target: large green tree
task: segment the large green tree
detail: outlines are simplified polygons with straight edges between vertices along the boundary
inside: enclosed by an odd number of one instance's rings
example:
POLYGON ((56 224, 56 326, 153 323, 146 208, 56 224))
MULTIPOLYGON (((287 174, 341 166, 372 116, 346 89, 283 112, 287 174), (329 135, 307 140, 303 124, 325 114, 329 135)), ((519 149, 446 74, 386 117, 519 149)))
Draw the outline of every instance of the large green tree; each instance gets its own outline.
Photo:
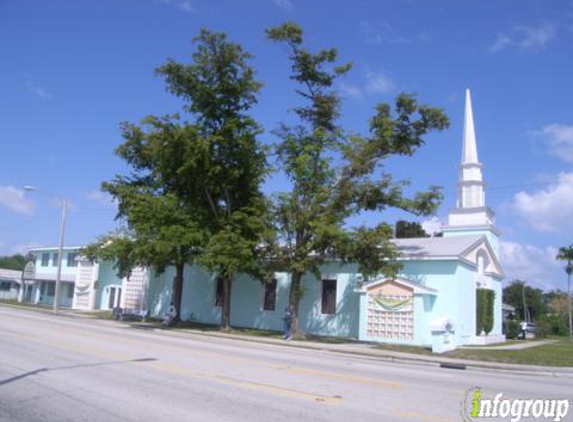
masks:
POLYGON ((547 313, 547 307, 544 300, 542 290, 528 286, 525 281, 518 280, 514 280, 503 289, 503 302, 510 305, 514 306, 516 310, 516 314, 523 320, 528 320, 535 321, 547 313))
POLYGON ((555 259, 567 262, 565 269, 568 277, 568 285, 567 300, 568 316, 569 336, 573 341, 573 314, 571 300, 570 283, 571 275, 573 272, 573 245, 566 247, 560 247, 558 254, 555 259))
POLYGON ((172 264, 176 270, 173 288, 173 302, 180 316, 185 264, 197 262, 216 272, 226 280, 223 304, 222 325, 228 328, 230 317, 230 286, 233 275, 240 270, 256 273, 255 257, 258 237, 262 233, 264 201, 259 189, 266 171, 265 155, 257 140, 261 128, 248 114, 260 85, 254 78, 254 71, 247 63, 250 56, 237 44, 229 42, 225 34, 202 30, 194 40, 196 48, 189 65, 169 60, 155 72, 166 80, 168 91, 184 100, 184 110, 191 114, 193 121, 183 121, 177 114, 163 117, 149 116, 141 126, 124 123, 121 131, 125 141, 115 152, 133 168, 131 174, 103 184, 103 190, 109 192, 117 201, 119 208, 118 218, 126 224, 122 233, 105 237, 84 251, 90 256, 116 260, 120 274, 127 274, 135 265, 151 265, 159 273, 172 264))
POLYGON ((413 238, 428 237, 428 235, 422 227, 420 223, 416 222, 411 222, 403 220, 398 220, 395 225, 395 238, 413 238))
POLYGON ((32 260, 35 258, 29 254, 25 256, 21 254, 17 254, 9 256, 0 256, 0 268, 6 269, 17 270, 23 270, 27 262, 32 260))
POLYGON ((304 48, 302 28, 291 22, 268 29, 267 37, 286 46, 291 67, 291 79, 297 84, 295 89, 302 102, 294 110, 299 121, 293 125, 282 124, 275 132, 280 140, 277 145, 278 164, 292 186, 292 190, 276 195, 274 208, 278 242, 275 262, 291 274, 289 301, 295 335, 298 329, 298 309, 302 293, 302 276, 310 272, 320 279, 320 265, 334 258, 358 263, 360 272, 367 278, 380 273, 393 274, 399 267, 392 259, 397 255, 391 241, 392 226, 383 222, 375 227, 346 227, 348 218, 364 210, 382 211, 387 208, 398 208, 417 215, 428 214, 435 210, 441 198, 440 189, 433 187, 410 198, 404 195, 403 188, 409 184, 405 181, 396 181, 383 168, 384 161, 393 156, 412 156, 424 142, 423 136, 430 131, 447 127, 449 121, 440 109, 419 104, 413 95, 399 94, 393 111, 389 104, 378 104, 370 121, 370 132, 363 137, 339 126, 341 101, 335 90, 337 80, 350 70, 351 64, 337 64, 337 49, 326 49, 313 53, 304 48))

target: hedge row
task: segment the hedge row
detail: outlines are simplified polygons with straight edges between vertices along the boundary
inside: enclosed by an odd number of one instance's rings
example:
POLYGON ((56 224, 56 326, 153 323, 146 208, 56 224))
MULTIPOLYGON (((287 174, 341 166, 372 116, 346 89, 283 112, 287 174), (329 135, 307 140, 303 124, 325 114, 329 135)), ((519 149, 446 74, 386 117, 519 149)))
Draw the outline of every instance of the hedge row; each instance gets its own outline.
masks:
POLYGON ((494 320, 494 309, 495 293, 493 290, 478 288, 476 291, 476 335, 480 335, 484 331, 487 335, 493 330, 494 320))

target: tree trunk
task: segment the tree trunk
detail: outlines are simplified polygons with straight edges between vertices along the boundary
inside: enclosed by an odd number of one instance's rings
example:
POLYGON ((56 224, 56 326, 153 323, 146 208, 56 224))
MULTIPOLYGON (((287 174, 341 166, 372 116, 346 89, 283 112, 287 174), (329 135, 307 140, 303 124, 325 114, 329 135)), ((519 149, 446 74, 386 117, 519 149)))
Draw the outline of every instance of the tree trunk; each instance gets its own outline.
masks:
POLYGON ((176 274, 174 278, 173 285, 172 302, 177 312, 177 313, 173 320, 174 324, 179 322, 181 319, 181 307, 183 286, 184 276, 184 271, 185 263, 176 263, 176 274))
POLYGON ((233 282, 232 276, 228 275, 223 277, 223 289, 221 321, 221 325, 220 327, 222 331, 230 331, 231 328, 230 323, 231 294, 232 280, 233 282))
POLYGON ((301 291, 302 276, 302 272, 294 271, 291 276, 291 280, 289 296, 289 304, 291 315, 292 320, 291 325, 291 334, 293 338, 297 338, 299 336, 298 323, 298 316, 299 304, 301 297, 302 289, 301 291))

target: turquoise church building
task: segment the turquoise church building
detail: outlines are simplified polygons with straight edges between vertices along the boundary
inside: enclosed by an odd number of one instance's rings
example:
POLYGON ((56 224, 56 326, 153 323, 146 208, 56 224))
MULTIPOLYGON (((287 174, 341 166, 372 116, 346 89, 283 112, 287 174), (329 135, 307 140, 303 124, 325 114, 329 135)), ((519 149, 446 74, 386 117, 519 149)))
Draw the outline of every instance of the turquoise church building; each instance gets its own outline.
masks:
MULTIPOLYGON (((366 341, 427 346, 440 353, 461 345, 482 344, 502 341, 502 285, 503 273, 499 261, 498 232, 494 222, 494 213, 486 206, 482 168, 478 157, 470 93, 466 90, 462 155, 459 169, 457 204, 450 212, 441 237, 393 239, 400 254, 398 260, 403 266, 397 277, 391 278, 381 275, 374 280, 364 281, 355 265, 333 262, 322 267, 320 280, 309 274, 303 278, 303 293, 299 314, 299 329, 310 334, 351 338, 366 341), (493 330, 488 334, 476 332, 476 289, 490 289, 495 293, 493 330)), ((159 276, 148 268, 136 268, 128 280, 117 277, 111 262, 91 263, 78 254, 80 248, 65 248, 66 253, 58 297, 60 305, 85 310, 122 308, 159 317, 164 315, 170 303, 175 269, 169 268, 159 276)), ((289 274, 279 272, 272 283, 262 283, 246 276, 240 276, 234 281, 231 300, 231 326, 281 330, 288 301, 290 279, 289 274)), ((186 267, 181 312, 181 319, 218 325, 221 315, 222 287, 215 276, 194 265, 186 267)), ((20 299, 38 303, 54 303, 54 258, 57 248, 41 248, 31 251, 36 254, 35 273, 25 280, 20 299)))

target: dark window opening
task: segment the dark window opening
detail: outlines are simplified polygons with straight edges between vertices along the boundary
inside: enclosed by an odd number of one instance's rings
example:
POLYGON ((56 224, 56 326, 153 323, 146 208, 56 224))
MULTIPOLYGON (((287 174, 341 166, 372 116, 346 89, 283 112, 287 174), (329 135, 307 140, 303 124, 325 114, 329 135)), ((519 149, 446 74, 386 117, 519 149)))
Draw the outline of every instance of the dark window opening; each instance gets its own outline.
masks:
POLYGON ((0 284, 0 290, 3 291, 9 291, 11 288, 11 282, 6 281, 2 281, 0 284))
POLYGON ((47 283, 47 296, 54 296, 55 294, 55 283, 49 282, 51 283, 47 283))
POLYGON ((50 255, 49 253, 43 253, 42 256, 41 266, 45 267, 49 265, 49 261, 50 255))
POLYGON ((336 314, 336 286, 337 280, 322 280, 322 303, 321 310, 322 314, 336 314))
POLYGON ((74 293, 74 289, 75 285, 73 284, 68 284, 67 298, 69 299, 73 299, 74 293))
POLYGON ((77 261, 76 259, 78 254, 73 252, 67 254, 67 267, 77 267, 77 261))
POLYGON ((215 297, 214 306, 217 307, 222 307, 223 305, 223 278, 219 277, 216 280, 216 286, 215 297))
POLYGON ((270 282, 264 282, 264 294, 263 309, 267 311, 275 311, 276 307, 277 280, 275 278, 270 282))
POLYGON ((53 255, 52 262, 52 266, 57 266, 58 264, 58 259, 59 255, 58 253, 54 253, 53 255))

